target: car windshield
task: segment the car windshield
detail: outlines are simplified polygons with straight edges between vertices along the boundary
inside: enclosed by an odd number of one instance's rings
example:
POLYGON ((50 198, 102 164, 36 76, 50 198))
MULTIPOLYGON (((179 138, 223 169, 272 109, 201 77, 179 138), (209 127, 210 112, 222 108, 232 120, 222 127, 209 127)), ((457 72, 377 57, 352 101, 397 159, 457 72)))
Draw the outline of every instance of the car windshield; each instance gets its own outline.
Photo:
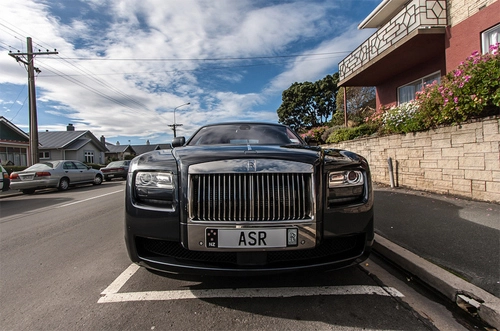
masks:
POLYGON ((291 130, 284 126, 260 124, 223 124, 219 125, 209 126, 201 128, 190 140, 187 145, 217 145, 221 144, 234 145, 244 145, 248 144, 257 145, 277 145, 300 144, 302 143, 299 137, 291 130))
POLYGON ((41 163, 37 163, 24 170, 29 171, 37 171, 50 169, 54 169, 57 165, 60 162, 43 162, 41 163))
POLYGON ((110 163, 105 167, 109 168, 114 167, 119 167, 128 165, 128 162, 124 161, 115 161, 110 163))

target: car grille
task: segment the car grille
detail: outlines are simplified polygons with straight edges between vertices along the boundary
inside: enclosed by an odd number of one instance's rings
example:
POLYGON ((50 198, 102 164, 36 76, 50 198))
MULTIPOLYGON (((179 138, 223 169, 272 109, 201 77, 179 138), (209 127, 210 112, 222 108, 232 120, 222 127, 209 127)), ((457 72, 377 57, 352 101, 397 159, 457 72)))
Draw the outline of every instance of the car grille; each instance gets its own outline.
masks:
POLYGON ((230 222, 255 221, 307 220, 313 217, 312 173, 258 173, 232 174, 198 174, 190 175, 190 219, 196 221, 226 221, 230 222))

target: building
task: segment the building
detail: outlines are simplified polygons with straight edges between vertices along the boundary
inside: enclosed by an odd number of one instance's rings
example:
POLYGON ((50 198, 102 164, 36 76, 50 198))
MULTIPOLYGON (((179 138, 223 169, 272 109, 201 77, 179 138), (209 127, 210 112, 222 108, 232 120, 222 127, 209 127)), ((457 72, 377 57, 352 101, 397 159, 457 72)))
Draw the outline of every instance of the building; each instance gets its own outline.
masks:
POLYGON ((384 0, 359 25, 359 29, 376 28, 376 32, 339 63, 339 86, 375 86, 377 110, 382 106, 391 106, 414 100, 416 92, 420 91, 425 84, 440 80, 442 76, 451 71, 475 51, 487 53, 490 45, 494 45, 500 42, 500 0, 384 0))
POLYGON ((29 163, 29 135, 20 129, 15 125, 2 116, 0 116, 0 161, 2 165, 11 164, 21 166, 27 166, 29 163))
POLYGON ((171 144, 150 144, 148 139, 147 144, 143 145, 122 145, 118 142, 115 144, 113 144, 106 142, 104 136, 101 136, 101 142, 106 146, 107 150, 105 153, 106 157, 106 163, 115 160, 123 160, 130 157, 134 157, 141 154, 152 151, 156 150, 165 149, 172 149, 171 144))
POLYGON ((103 143, 92 134, 89 130, 81 131, 76 131, 72 124, 68 124, 66 131, 47 131, 38 133, 39 147, 39 156, 40 162, 51 160, 57 160, 61 159, 66 160, 78 160, 87 163, 105 164, 105 153, 107 149, 103 143))

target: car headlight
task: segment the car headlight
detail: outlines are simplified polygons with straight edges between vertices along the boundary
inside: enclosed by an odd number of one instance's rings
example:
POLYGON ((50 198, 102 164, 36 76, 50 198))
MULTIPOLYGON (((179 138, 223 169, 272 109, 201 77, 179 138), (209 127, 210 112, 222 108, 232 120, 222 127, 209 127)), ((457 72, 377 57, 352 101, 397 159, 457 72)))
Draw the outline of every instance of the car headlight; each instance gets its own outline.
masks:
POLYGON ((164 172, 140 172, 136 175, 135 184, 137 186, 148 187, 169 188, 173 188, 173 174, 164 172))
POLYGON ((362 185, 364 184, 364 177, 362 171, 347 170, 349 171, 342 171, 330 172, 328 175, 328 182, 329 188, 343 187, 347 186, 362 185))
POLYGON ((136 173, 134 181, 135 196, 138 203, 155 207, 173 209, 174 207, 175 194, 174 175, 169 172, 140 171, 136 173))
POLYGON ((336 171, 328 173, 328 203, 329 207, 333 207, 343 205, 359 203, 362 203, 365 197, 365 176, 363 172, 358 170, 346 170, 344 171, 336 171))

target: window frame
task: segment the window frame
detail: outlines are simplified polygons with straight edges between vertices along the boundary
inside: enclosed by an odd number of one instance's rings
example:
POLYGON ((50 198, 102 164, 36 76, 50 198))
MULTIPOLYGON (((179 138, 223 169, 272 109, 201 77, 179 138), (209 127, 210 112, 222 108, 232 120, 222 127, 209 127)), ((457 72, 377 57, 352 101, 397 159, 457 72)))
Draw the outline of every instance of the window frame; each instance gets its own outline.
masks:
POLYGON ((50 155, 50 151, 39 151, 39 159, 42 160, 49 160, 51 159, 50 155))
POLYGON ((84 153, 85 163, 89 164, 93 164, 94 162, 94 151, 88 150, 89 151, 84 151, 84 153))
POLYGON ((435 78, 431 81, 437 81, 438 85, 440 83, 441 77, 441 73, 439 70, 427 75, 422 77, 404 85, 398 87, 397 90, 397 103, 398 105, 415 100, 417 92, 421 91, 424 86, 425 82, 429 81, 431 78, 435 78), (401 95, 400 93, 401 89, 406 88, 404 87, 409 87, 412 86, 416 88, 413 92, 413 98, 407 101, 401 102, 401 95), (417 90, 417 89, 419 85, 421 86, 419 90, 417 90))
POLYGON ((500 43, 500 23, 486 30, 481 33, 481 46, 482 54, 486 54, 489 53, 490 46, 500 43), (496 33, 496 42, 491 43, 491 35, 496 33))

